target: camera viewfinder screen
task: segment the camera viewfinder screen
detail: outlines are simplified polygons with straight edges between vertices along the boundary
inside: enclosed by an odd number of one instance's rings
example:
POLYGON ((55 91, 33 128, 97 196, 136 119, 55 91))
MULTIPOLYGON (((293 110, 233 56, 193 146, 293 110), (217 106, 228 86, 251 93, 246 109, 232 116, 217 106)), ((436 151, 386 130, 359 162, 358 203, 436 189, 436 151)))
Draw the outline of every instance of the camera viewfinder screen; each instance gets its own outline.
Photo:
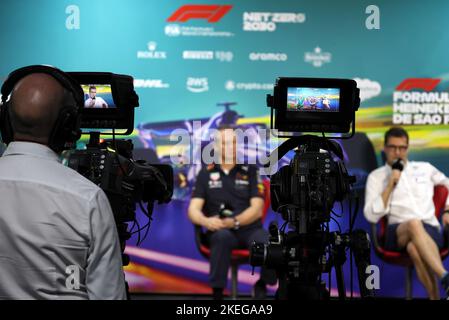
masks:
POLYGON ((84 109, 95 108, 103 108, 105 109, 110 108, 114 108, 116 107, 113 100, 111 89, 111 84, 90 84, 88 85, 81 85, 84 92, 84 109))
POLYGON ((340 88, 322 88, 300 87, 287 87, 287 111, 322 112, 338 112, 340 105, 340 88))

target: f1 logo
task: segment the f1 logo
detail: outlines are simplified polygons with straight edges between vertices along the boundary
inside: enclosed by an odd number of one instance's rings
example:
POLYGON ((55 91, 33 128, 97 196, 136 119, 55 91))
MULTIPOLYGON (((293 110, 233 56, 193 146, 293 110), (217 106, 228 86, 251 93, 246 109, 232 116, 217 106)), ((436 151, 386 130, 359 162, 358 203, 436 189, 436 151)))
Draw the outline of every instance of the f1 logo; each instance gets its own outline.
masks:
POLYGON ((210 23, 214 23, 219 21, 232 7, 232 5, 183 5, 166 20, 169 22, 185 22, 191 19, 206 19, 210 23))
POLYGON ((408 78, 403 81, 397 86, 396 90, 401 91, 409 91, 413 89, 422 89, 426 91, 430 91, 432 90, 440 83, 441 79, 425 78, 408 78))

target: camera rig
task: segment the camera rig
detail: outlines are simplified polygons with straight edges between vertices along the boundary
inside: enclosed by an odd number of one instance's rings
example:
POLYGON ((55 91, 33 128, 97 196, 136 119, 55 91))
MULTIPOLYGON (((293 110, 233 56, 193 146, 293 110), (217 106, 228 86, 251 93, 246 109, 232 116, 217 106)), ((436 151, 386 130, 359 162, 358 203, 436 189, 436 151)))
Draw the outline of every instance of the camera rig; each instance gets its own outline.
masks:
POLYGON ((125 244, 132 234, 138 232, 139 238, 137 245, 146 237, 152 218, 154 203, 166 203, 170 201, 173 193, 173 171, 171 166, 160 164, 151 164, 143 160, 134 160, 132 156, 133 144, 131 140, 115 139, 115 135, 128 135, 133 132, 134 124, 134 108, 138 106, 138 97, 134 90, 133 78, 129 76, 110 73, 86 72, 68 72, 72 77, 78 81, 84 91, 86 103, 81 113, 81 126, 83 133, 89 135, 89 142, 85 149, 69 151, 65 156, 68 166, 72 168, 103 189, 110 203, 114 215, 121 247, 123 264, 125 267, 129 262, 129 257, 123 253, 125 249, 125 244), (128 223, 136 220, 136 204, 139 204, 142 213, 148 217, 148 222, 144 228, 139 227, 137 231, 129 230, 128 223), (99 108, 91 108, 87 101, 95 97, 93 93, 102 95, 103 107, 99 108), (99 139, 101 135, 112 135, 112 139, 108 140, 99 139), (140 232, 146 228, 146 232, 144 238, 140 240, 140 232), (104 132, 110 128, 113 132, 104 132), (117 134, 116 129, 123 130, 117 134), (96 89, 94 93, 92 88, 96 89))
POLYGON ((272 108, 271 127, 273 129, 273 108, 276 114, 275 129, 293 132, 322 132, 323 137, 308 135, 290 137, 270 155, 270 164, 282 158, 289 150, 295 150, 295 154, 289 165, 284 166, 277 172, 271 175, 271 193, 272 209, 281 214, 285 222, 280 229, 275 221, 269 227, 270 239, 268 243, 254 243, 251 249, 250 262, 252 266, 265 266, 276 270, 279 281, 278 299, 324 299, 329 298, 330 294, 321 278, 323 273, 330 273, 335 266, 339 298, 344 299, 346 295, 342 268, 346 260, 346 249, 350 248, 353 253, 358 271, 360 292, 362 297, 370 297, 373 293, 366 286, 366 269, 370 264, 370 242, 368 234, 362 230, 352 231, 352 225, 348 233, 338 231, 330 232, 329 225, 335 202, 342 202, 351 192, 351 187, 356 178, 349 175, 343 161, 343 153, 339 144, 335 141, 325 138, 323 132, 342 133, 348 134, 352 126, 352 133, 344 138, 352 137, 355 126, 355 112, 360 104, 359 91, 354 80, 336 79, 278 78, 274 90, 274 95, 267 98, 268 106, 272 108))

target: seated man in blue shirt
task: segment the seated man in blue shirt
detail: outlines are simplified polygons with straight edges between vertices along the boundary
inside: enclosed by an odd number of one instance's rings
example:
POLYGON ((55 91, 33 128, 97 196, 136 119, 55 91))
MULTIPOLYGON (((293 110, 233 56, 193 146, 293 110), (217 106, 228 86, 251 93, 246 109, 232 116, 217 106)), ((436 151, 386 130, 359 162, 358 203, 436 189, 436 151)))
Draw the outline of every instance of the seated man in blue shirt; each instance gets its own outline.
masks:
MULTIPOLYGON (((267 231, 263 228, 261 220, 264 202, 264 186, 258 174, 257 167, 249 165, 241 165, 236 163, 236 137, 231 127, 222 126, 218 135, 221 152, 221 163, 208 165, 199 172, 189 208, 189 217, 194 224, 200 225, 208 230, 211 254, 210 259, 210 284, 213 289, 214 299, 222 299, 223 289, 226 285, 232 250, 238 248, 249 248, 253 241, 262 242, 267 242, 269 236, 267 231), (232 216, 219 218, 218 214, 223 207, 232 208, 232 216)), ((269 271, 263 268, 261 272, 261 279, 256 282, 254 289, 255 298, 264 298, 266 293, 265 284, 273 284, 277 280, 274 271, 269 271)))

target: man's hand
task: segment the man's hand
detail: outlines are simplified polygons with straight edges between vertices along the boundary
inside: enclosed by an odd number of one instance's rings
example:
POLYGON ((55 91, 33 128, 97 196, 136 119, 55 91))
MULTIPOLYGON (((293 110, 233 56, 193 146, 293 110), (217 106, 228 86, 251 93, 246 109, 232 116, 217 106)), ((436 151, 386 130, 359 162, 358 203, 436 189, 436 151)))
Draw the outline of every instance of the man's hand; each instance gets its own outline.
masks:
POLYGON ((221 220, 223 221, 223 223, 225 227, 225 228, 232 229, 235 227, 235 220, 232 218, 225 218, 221 220))
POLYGON ((212 216, 214 217, 209 217, 205 218, 205 220, 204 227, 210 231, 214 232, 215 231, 226 228, 225 224, 224 224, 223 220, 216 216, 212 216))
POLYGON ((396 186, 399 181, 399 180, 401 176, 401 171, 397 170, 392 170, 392 172, 390 176, 390 179, 389 184, 394 187, 396 186))
POLYGON ((448 224, 449 226, 449 213, 444 213, 442 219, 443 227, 447 226, 448 224))

